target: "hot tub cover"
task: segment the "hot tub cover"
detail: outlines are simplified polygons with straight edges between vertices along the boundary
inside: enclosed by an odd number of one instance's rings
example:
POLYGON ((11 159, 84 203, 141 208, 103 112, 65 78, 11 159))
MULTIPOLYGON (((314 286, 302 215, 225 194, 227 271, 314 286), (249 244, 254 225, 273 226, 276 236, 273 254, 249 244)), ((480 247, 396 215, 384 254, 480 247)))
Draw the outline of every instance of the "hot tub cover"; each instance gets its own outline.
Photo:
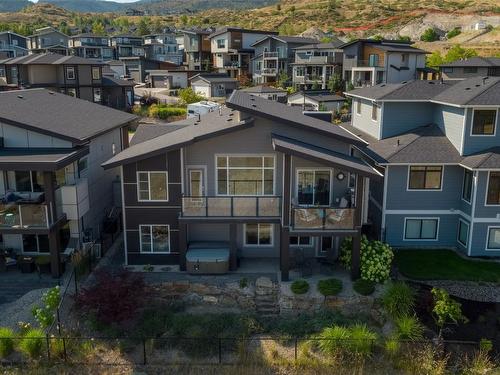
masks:
POLYGON ((187 251, 186 256, 186 260, 189 262, 225 262, 229 261, 229 248, 214 248, 204 249, 200 248, 198 249, 191 249, 187 251))

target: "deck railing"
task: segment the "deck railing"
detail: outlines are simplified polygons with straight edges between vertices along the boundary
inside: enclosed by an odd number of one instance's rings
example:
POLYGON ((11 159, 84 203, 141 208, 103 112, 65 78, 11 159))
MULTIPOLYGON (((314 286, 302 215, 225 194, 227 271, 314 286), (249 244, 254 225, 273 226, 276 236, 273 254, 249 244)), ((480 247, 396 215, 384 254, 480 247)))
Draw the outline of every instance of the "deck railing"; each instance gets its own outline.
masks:
POLYGON ((292 225, 293 229, 310 230, 333 230, 354 229, 355 208, 344 208, 322 207, 302 207, 294 206, 291 211, 292 213, 292 225))
POLYGON ((185 217, 281 217, 281 197, 277 196, 204 196, 200 197, 192 196, 184 196, 182 199, 182 216, 185 217))

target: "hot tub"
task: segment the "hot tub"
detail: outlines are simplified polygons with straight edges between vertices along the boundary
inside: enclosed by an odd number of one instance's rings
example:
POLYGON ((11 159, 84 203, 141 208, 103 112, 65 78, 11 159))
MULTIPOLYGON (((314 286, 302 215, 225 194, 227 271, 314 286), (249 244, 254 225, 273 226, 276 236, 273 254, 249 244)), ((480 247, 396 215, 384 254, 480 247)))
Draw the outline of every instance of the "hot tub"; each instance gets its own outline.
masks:
POLYGON ((195 243, 189 245, 189 249, 186 254, 186 268, 188 273, 193 274, 223 274, 229 272, 229 263, 230 251, 228 246, 224 243, 195 243))

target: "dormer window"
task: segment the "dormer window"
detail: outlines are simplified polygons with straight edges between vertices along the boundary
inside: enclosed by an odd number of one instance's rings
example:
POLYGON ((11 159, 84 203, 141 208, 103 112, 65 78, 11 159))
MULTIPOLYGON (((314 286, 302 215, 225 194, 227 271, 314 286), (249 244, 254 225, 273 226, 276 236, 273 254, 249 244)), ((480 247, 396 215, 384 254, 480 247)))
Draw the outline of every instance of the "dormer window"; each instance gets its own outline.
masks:
POLYGON ((471 134, 472 135, 492 136, 495 135, 495 126, 497 114, 497 110, 490 110, 476 109, 473 113, 472 127, 471 134))

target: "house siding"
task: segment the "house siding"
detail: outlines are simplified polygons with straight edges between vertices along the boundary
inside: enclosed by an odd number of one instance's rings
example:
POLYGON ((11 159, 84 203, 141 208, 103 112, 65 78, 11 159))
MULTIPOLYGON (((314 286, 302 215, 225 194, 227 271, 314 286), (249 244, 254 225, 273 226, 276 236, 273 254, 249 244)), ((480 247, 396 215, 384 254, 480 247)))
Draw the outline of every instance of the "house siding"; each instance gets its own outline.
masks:
POLYGON ((378 112, 377 121, 372 120, 371 113, 372 115, 372 101, 370 100, 356 98, 353 101, 352 127, 353 126, 359 129, 373 137, 380 139, 380 120, 381 108, 376 109, 378 112), (361 112, 359 115, 357 112, 357 102, 361 100, 361 112))
POLYGON ((386 138, 407 132, 417 127, 430 124, 433 120, 433 107, 428 103, 415 103, 393 102, 385 102, 384 105, 383 115, 382 138, 386 138))
POLYGON ((467 110, 466 125, 464 133, 464 155, 468 155, 485 150, 492 147, 497 147, 500 143, 500 114, 499 116, 500 109, 500 105, 497 109, 495 135, 491 136, 475 136, 471 135, 474 108, 470 108, 467 110))
POLYGON ((433 120, 436 125, 438 125, 442 132, 446 135, 449 140, 458 151, 461 152, 462 142, 462 137, 464 118, 464 109, 445 105, 435 105, 434 112, 434 116, 433 120))

